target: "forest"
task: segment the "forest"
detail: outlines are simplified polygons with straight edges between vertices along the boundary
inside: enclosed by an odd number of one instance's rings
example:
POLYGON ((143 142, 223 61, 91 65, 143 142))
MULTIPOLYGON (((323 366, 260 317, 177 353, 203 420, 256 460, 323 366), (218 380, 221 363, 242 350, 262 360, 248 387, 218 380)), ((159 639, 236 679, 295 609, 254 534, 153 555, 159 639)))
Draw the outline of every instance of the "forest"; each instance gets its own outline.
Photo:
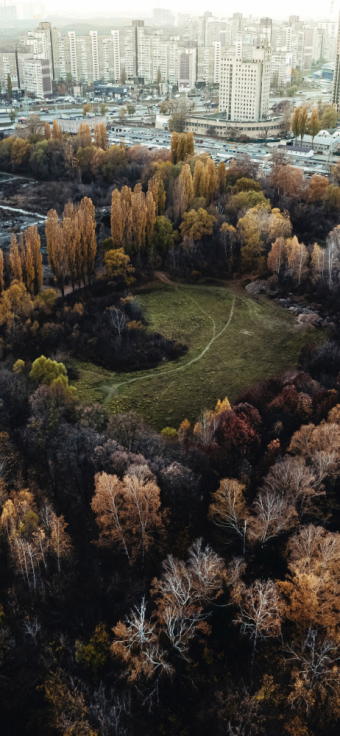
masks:
POLYGON ((273 154, 270 176, 263 176, 246 156, 219 166, 206 154, 195 155, 193 134, 172 134, 171 151, 108 145, 103 128, 93 138, 85 125, 74 139, 62 134, 56 122, 41 135, 33 131, 28 139, 6 138, 0 141, 0 169, 60 182, 74 181, 74 197, 47 210, 43 243, 36 225, 8 233, 8 248, 0 252, 0 692, 2 734, 28 736, 204 736, 211 733, 229 736, 336 736, 340 722, 340 527, 339 504, 340 448, 340 344, 339 340, 340 208, 340 165, 332 168, 329 178, 313 175, 309 180, 279 152, 273 154), (201 406, 193 421, 184 414, 178 424, 158 429, 139 411, 114 412, 106 402, 80 400, 78 367, 84 364, 137 377, 142 370, 176 366, 188 352, 187 343, 151 328, 138 296, 159 273, 177 284, 253 290, 253 304, 261 310, 264 303, 289 306, 297 332, 300 318, 314 327, 309 341, 301 331, 299 358, 287 368, 278 358, 273 376, 247 386, 233 401, 222 392, 217 401, 201 406), (100 214, 97 199, 110 201, 110 216, 100 214))

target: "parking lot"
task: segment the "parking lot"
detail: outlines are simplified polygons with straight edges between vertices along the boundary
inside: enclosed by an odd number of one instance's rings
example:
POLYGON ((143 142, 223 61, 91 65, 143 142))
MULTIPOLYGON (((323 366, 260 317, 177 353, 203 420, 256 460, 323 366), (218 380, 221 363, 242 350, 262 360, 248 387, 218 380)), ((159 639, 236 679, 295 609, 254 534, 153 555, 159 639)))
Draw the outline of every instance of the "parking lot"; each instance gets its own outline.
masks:
MULTIPOLYGON (((202 136, 195 136, 195 153, 207 152, 217 164, 222 161, 227 163, 233 158, 246 154, 259 165, 260 170, 266 174, 270 172, 271 166, 270 160, 274 149, 273 144, 259 143, 234 143, 202 136)), ((111 145, 123 142, 128 146, 139 145, 146 145, 149 149, 166 148, 170 151, 171 132, 164 130, 159 130, 143 126, 133 127, 112 122, 109 131, 109 140, 111 145)), ((292 165, 303 169, 307 177, 315 173, 327 176, 331 165, 335 165, 340 160, 338 156, 315 155, 311 158, 289 155, 289 160, 292 165)))

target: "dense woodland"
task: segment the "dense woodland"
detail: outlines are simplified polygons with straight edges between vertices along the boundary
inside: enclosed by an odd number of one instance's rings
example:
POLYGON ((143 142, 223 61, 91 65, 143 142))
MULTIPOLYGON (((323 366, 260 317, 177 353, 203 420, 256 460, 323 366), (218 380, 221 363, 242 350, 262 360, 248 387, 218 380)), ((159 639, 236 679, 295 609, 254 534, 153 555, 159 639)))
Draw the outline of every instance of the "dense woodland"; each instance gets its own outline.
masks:
POLYGON ((205 736, 210 733, 232 736, 336 736, 340 722, 340 527, 339 504, 340 446, 340 350, 338 324, 340 253, 340 166, 331 171, 329 180, 318 175, 307 180, 279 154, 274 154, 271 174, 263 179, 247 156, 218 167, 207 155, 195 156, 193 135, 173 134, 171 152, 106 146, 103 129, 94 140, 84 128, 76 139, 63 136, 55 124, 42 141, 33 131, 29 140, 10 138, 0 142, 0 168, 27 173, 41 159, 40 176, 95 178, 111 200, 110 223, 101 228, 91 197, 82 195, 47 213, 45 257, 36 227, 9 234, 8 252, 0 252, 0 581, 0 693, 2 734, 34 736, 205 736), (194 282, 237 279, 242 285, 259 276, 275 294, 288 295, 320 308, 334 324, 321 343, 307 345, 301 352, 297 368, 248 389, 233 405, 222 395, 216 406, 204 407, 193 425, 183 416, 182 425, 156 432, 137 413, 113 414, 100 404, 83 405, 77 395, 77 372, 71 360, 88 360, 111 370, 138 370, 176 359, 188 348, 149 330, 133 289, 148 281, 157 267, 194 282))

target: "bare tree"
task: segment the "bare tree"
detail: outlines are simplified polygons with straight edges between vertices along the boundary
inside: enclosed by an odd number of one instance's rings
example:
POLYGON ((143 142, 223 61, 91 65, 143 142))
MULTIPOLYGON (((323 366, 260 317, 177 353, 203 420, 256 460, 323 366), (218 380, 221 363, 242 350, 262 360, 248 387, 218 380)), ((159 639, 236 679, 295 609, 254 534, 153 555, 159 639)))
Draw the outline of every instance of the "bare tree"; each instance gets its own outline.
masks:
POLYGON ((260 492, 255 500, 253 505, 255 514, 250 520, 249 525, 249 531, 250 537, 264 544, 271 539, 292 528, 296 522, 297 515, 293 506, 283 497, 271 493, 267 492, 260 492))
POLYGON ((126 315, 124 311, 113 306, 106 309, 109 315, 111 324, 115 330, 118 334, 119 340, 126 324, 126 315))
POLYGON ((242 633, 249 637, 253 643, 252 666, 254 662, 257 644, 258 640, 279 636, 281 632, 281 623, 283 611, 283 603, 276 585, 272 580, 263 581, 257 580, 247 588, 244 584, 241 584, 240 595, 238 592, 237 596, 239 611, 234 623, 240 624, 242 633))
POLYGON ((23 629, 25 634, 30 637, 36 646, 37 644, 37 640, 38 636, 41 631, 41 625, 36 616, 32 618, 27 617, 23 623, 23 629))
POLYGON ((340 266, 340 229, 338 225, 331 231, 327 237, 326 242, 325 256, 324 260, 325 266, 325 274, 327 278, 329 290, 334 287, 334 273, 339 270, 340 266))
POLYGON ((305 639, 300 642, 285 646, 285 651, 288 655, 287 662, 292 665, 292 691, 289 697, 289 701, 293 706, 303 708, 309 715, 319 698, 323 704, 327 697, 335 698, 338 702, 340 691, 340 658, 338 654, 338 646, 336 642, 319 636, 316 630, 310 629, 305 639))
POLYGON ((107 694, 102 681, 93 694, 88 708, 91 719, 93 719, 96 729, 101 736, 128 736, 131 732, 129 724, 129 720, 131 716, 131 694, 128 692, 120 694, 113 688, 107 694))
POLYGON ((315 488, 317 480, 312 468, 307 466, 305 458, 287 456, 282 459, 278 460, 270 469, 263 483, 262 489, 264 493, 280 496, 285 498, 287 502, 298 510, 301 519, 309 500, 317 495, 315 488))
POLYGON ((219 489, 212 495, 213 501, 209 508, 209 517, 216 526, 240 538, 243 544, 243 554, 245 554, 247 523, 249 514, 243 494, 244 488, 237 480, 231 479, 223 479, 220 483, 219 489))
POLYGON ((140 678, 142 675, 148 678, 152 677, 156 673, 160 674, 163 672, 167 674, 172 674, 173 668, 166 662, 166 652, 160 648, 156 626, 147 619, 145 598, 143 598, 139 607, 135 606, 134 608, 126 618, 124 623, 120 622, 113 628, 116 638, 112 645, 111 650, 112 654, 123 660, 128 665, 129 671, 129 681, 134 681, 140 678))

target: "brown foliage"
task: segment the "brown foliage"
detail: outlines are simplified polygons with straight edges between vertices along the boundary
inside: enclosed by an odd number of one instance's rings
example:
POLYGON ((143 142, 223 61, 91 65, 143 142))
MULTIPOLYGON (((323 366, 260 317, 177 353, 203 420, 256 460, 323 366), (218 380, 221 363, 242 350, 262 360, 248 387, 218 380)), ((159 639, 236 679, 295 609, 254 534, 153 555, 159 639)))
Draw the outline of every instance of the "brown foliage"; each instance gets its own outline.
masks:
POLYGON ((96 515, 100 531, 99 544, 103 546, 112 546, 116 544, 123 548, 129 560, 133 562, 140 553, 144 556, 155 540, 156 535, 162 535, 164 531, 162 518, 159 488, 154 481, 145 481, 135 475, 126 475, 122 482, 115 476, 104 473, 96 475, 96 485, 95 494, 92 501, 92 508, 96 515))

